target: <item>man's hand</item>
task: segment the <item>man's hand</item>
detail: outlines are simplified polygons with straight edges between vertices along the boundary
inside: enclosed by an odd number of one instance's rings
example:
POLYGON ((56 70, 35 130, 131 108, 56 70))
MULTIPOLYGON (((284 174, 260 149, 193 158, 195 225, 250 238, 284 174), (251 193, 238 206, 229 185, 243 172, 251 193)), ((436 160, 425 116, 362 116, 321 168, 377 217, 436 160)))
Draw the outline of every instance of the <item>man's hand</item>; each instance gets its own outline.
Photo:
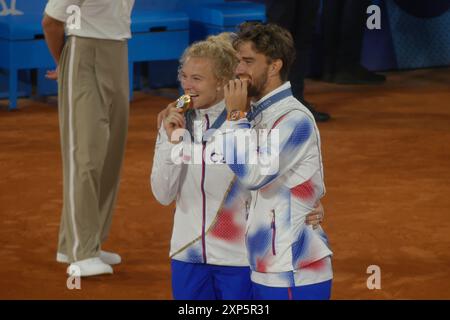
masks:
POLYGON ((180 142, 180 136, 173 133, 175 130, 185 128, 185 118, 183 114, 183 110, 175 107, 176 102, 172 102, 174 103, 169 104, 167 108, 160 113, 162 113, 161 117, 163 118, 163 125, 169 139, 170 143, 176 144, 180 142))
POLYGON ((60 67, 56 66, 58 67, 54 70, 47 70, 45 77, 50 80, 56 80, 54 81, 58 80, 58 70, 59 72, 58 68, 60 67))
POLYGON ((245 112, 247 109, 247 81, 243 81, 239 79, 233 79, 235 80, 230 80, 228 84, 224 88, 225 102, 228 114, 232 111, 241 111, 245 112))
POLYGON ((320 224, 323 220, 324 216, 324 209, 320 201, 318 201, 315 206, 313 210, 306 216, 305 223, 308 225, 312 225, 315 230, 320 224))

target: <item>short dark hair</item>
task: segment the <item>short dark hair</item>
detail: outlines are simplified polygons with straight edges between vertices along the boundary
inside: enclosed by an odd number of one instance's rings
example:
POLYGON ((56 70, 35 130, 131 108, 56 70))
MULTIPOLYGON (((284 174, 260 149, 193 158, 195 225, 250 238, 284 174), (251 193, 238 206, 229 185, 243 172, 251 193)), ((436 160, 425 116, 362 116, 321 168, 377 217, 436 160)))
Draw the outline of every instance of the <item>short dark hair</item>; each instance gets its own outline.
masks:
POLYGON ((282 81, 286 81, 288 79, 290 70, 296 56, 293 38, 289 31, 282 27, 275 24, 268 24, 249 22, 245 22, 240 25, 236 37, 233 42, 234 49, 237 49, 243 42, 252 42, 254 49, 259 53, 263 54, 268 58, 270 62, 277 59, 281 59, 283 65, 280 71, 280 76, 282 81))

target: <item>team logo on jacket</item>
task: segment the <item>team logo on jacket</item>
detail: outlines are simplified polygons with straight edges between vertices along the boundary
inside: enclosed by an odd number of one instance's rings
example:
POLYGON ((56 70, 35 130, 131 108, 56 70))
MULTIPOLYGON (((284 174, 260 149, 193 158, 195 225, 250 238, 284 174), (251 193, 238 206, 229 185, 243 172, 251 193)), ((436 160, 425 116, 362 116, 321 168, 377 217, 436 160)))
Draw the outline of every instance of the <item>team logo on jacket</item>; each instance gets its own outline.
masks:
POLYGON ((225 158, 223 154, 224 153, 213 151, 210 156, 210 159, 212 163, 219 164, 224 164, 226 163, 225 158))

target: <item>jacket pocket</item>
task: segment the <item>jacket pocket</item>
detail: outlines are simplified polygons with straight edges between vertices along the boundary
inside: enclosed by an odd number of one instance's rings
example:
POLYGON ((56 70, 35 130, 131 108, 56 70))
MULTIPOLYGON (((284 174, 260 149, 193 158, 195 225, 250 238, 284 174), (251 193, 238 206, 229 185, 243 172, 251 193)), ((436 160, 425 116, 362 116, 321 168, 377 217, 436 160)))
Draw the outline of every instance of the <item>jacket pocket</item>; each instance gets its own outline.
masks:
POLYGON ((272 254, 275 255, 276 255, 276 250, 275 246, 276 238, 276 218, 275 211, 274 208, 271 212, 272 215, 271 220, 272 218, 271 222, 272 240, 272 254))

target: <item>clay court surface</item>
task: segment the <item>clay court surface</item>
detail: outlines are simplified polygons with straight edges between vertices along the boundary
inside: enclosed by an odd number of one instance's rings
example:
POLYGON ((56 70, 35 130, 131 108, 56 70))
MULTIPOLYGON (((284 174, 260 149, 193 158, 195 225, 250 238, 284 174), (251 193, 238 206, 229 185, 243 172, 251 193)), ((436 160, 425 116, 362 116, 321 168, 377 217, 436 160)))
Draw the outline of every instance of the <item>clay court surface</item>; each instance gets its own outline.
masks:
MULTIPOLYGON (((377 86, 341 86, 312 81, 307 82, 307 97, 322 111, 332 113, 332 121, 320 124, 327 193, 323 201, 326 212, 324 228, 329 237, 334 254, 334 274, 333 299, 450 299, 450 90, 450 68, 387 73, 388 84, 377 86), (381 290, 370 290, 366 287, 367 269, 371 264, 381 267, 381 290)), ((54 98, 45 103, 20 99, 18 112, 7 112, 5 99, 0 104, 0 299, 171 299, 169 260, 168 256, 173 207, 160 206, 151 194, 149 180, 156 134, 156 114, 171 100, 166 92, 137 93, 131 107, 128 141, 120 191, 110 237, 103 248, 121 253, 124 263, 114 268, 114 275, 81 279, 81 290, 67 290, 65 266, 54 262, 62 198, 61 164, 56 102, 54 98)))

